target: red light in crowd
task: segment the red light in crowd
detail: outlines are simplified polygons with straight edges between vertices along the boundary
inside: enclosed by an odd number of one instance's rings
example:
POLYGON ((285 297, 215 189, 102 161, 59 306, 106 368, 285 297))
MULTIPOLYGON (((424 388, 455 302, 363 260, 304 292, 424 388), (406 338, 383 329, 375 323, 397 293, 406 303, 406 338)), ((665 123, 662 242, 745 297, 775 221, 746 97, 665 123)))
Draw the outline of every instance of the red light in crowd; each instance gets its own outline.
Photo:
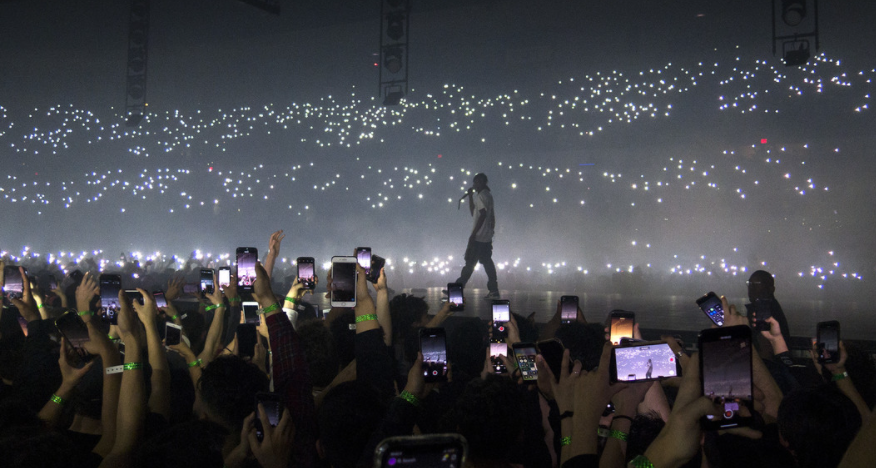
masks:
POLYGON ((764 138, 760 140, 761 144, 767 144, 768 140, 765 138, 764 138))
POLYGON ((438 158, 442 158, 442 154, 438 154, 437 156, 438 158))
POLYGON ((213 168, 211 165, 208 170, 208 172, 212 172, 213 168))

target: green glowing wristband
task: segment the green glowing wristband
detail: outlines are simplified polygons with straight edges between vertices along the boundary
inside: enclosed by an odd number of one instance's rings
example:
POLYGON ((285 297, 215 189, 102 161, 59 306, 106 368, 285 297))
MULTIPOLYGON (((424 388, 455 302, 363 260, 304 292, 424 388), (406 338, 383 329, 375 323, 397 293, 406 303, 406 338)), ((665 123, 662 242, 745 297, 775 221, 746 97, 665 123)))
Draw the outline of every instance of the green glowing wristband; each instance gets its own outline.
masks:
POLYGON ((407 391, 402 391, 398 397, 408 402, 416 407, 420 407, 420 400, 414 395, 407 391))
POLYGON ((628 433, 623 432, 618 430, 611 430, 609 434, 610 437, 615 438, 622 441, 628 441, 629 437, 628 433))
POLYGON ((295 298, 287 296, 285 299, 285 300, 294 304, 297 304, 298 300, 295 298))
POLYGON ((239 297, 234 297, 232 298, 228 298, 229 303, 234 302, 240 302, 242 299, 239 297))
POLYGON ((274 304, 264 308, 257 311, 257 315, 263 315, 274 311, 280 308, 280 307, 279 303, 274 303, 274 304))
POLYGON ((643 455, 639 455, 629 462, 629 468, 654 468, 654 466, 647 457, 643 455))
POLYGON ((172 316, 171 315, 171 319, 175 321, 179 319, 179 315, 177 314, 172 316))
POLYGON ((224 304, 213 304, 215 305, 207 306, 205 307, 205 311, 210 311, 218 308, 224 306, 224 304))
POLYGON ((202 359, 198 359, 186 365, 190 368, 198 366, 201 366, 203 362, 202 363, 202 359))
POLYGON ((378 320, 378 318, 376 314, 365 314, 367 315, 357 316, 354 322, 358 323, 366 321, 378 320))
POLYGON ((571 437, 563 437, 562 439, 561 437, 560 444, 562 446, 566 446, 571 445, 571 437))
POLYGON ((126 363, 123 365, 123 369, 126 370, 137 370, 145 368, 143 363, 130 362, 132 363, 126 363))
POLYGON ((80 316, 86 316, 84 315, 93 316, 94 314, 94 312, 89 310, 90 311, 79 311, 78 314, 80 316))
POLYGON ((51 401, 59 405, 65 405, 67 401, 63 398, 56 395, 57 394, 52 394, 51 399, 51 401))

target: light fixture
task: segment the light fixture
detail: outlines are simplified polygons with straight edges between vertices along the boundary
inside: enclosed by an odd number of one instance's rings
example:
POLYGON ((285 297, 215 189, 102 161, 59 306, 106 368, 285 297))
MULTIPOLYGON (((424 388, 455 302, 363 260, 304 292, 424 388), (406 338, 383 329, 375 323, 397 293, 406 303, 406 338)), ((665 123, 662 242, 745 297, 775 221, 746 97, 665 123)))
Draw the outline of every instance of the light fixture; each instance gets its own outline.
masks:
POLYGON ((806 17, 807 13, 805 0, 782 0, 782 12, 781 16, 784 23, 792 27, 798 26, 806 17))

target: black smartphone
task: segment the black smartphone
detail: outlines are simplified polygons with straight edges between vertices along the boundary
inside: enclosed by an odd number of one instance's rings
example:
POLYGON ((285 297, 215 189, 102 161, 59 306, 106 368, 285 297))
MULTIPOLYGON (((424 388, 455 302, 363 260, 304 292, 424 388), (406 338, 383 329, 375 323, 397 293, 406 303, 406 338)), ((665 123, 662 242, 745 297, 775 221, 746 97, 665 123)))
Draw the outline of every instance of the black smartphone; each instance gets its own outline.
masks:
POLYGON ((238 324, 236 330, 238 341, 238 355, 241 357, 253 357, 254 355, 257 337, 256 325, 251 323, 244 323, 242 324, 238 324))
POLYGON ((164 337, 166 346, 176 345, 180 344, 182 335, 182 327, 173 323, 169 322, 165 322, 165 335, 164 337))
POLYGON ((507 336, 507 322, 510 321, 510 300, 494 300, 492 303, 492 318, 493 322, 492 329, 492 342, 501 343, 505 343, 507 336))
POLYGON ((681 368, 677 357, 668 344, 664 342, 638 342, 619 347, 612 348, 610 375, 611 382, 633 382, 658 380, 681 376, 681 368))
POLYGON ((720 298, 713 292, 709 292, 697 300, 696 303, 711 321, 720 328, 724 323, 724 310, 720 298))
POLYGON ((143 305, 144 303, 142 294, 138 290, 135 289, 131 290, 125 290, 125 294, 128 299, 133 303, 135 302, 139 304, 139 305, 143 305))
POLYGON ((283 408, 278 394, 267 392, 257 392, 255 402, 255 412, 256 416, 255 421, 256 433, 258 441, 263 441, 264 435, 264 431, 257 405, 261 404, 264 409, 268 419, 268 423, 275 428, 278 424, 282 416, 283 408))
POLYGON ((548 365, 556 379, 560 378, 562 366, 562 360, 565 349, 559 339, 555 338, 538 342, 537 347, 544 360, 548 365))
POLYGON ((101 306, 103 310, 103 319, 112 324, 117 324, 118 317, 117 317, 120 306, 118 298, 121 287, 121 280, 120 275, 112 274, 104 274, 99 276, 99 292, 101 300, 101 306))
POLYGON ((634 312, 631 312, 619 310, 615 310, 610 313, 609 320, 609 331, 610 341, 615 345, 619 345, 622 338, 633 338, 634 334, 635 318, 634 312))
POLYGON ((244 314, 244 319, 245 323, 256 324, 256 325, 260 324, 260 317, 257 313, 259 306, 258 302, 252 301, 242 301, 242 306, 244 314))
POLYGON ((700 371, 703 395, 713 399, 720 398, 723 402, 723 413, 719 415, 707 415, 702 421, 703 429, 713 430, 750 425, 753 396, 752 357, 752 340, 751 329, 745 325, 702 330, 698 339, 700 371))
POLYGON ((496 374, 505 374, 507 371, 505 364, 499 356, 507 356, 507 344, 504 342, 491 342, 490 347, 491 363, 496 374))
POLYGON ((817 332, 816 345, 818 356, 819 363, 837 363, 840 358, 839 342, 840 340, 840 325, 838 321, 826 321, 817 323, 817 332))
POLYGON ((425 382, 429 383, 436 382, 443 382, 447 381, 447 376, 448 366, 446 344, 446 336, 444 328, 424 328, 419 330, 419 339, 420 349, 424 358, 423 367, 425 382))
POLYGON ((379 279, 381 269, 385 267, 385 259, 377 255, 371 255, 371 265, 369 269, 366 269, 367 279, 372 283, 376 284, 379 279))
POLYGON ((569 324, 577 320, 577 315, 579 300, 578 296, 562 296, 560 300, 561 304, 561 324, 569 324))
POLYGON ((771 317, 771 313, 770 300, 759 298, 750 304, 745 304, 746 309, 749 317, 755 317, 755 328, 760 331, 765 331, 770 330, 770 323, 765 321, 771 317))
MULTIPOLYGON (((11 299, 12 298, 18 299, 22 298, 23 292, 23 279, 18 266, 4 266, 4 279, 3 290, 7 297, 11 299)), ((27 273, 25 270, 25 276, 27 273)))
POLYGON ((300 284, 302 284, 305 289, 312 290, 315 288, 315 261, 313 257, 298 257, 296 261, 297 267, 297 276, 299 279, 300 284))
POLYGON ((153 291, 153 296, 157 309, 163 309, 168 306, 164 291, 160 290, 153 291))
POLYGON ((450 311, 464 311, 464 302, 463 285, 459 283, 447 283, 448 301, 450 305, 450 311))
POLYGON ((76 312, 68 311, 55 320, 55 325, 70 346, 70 353, 67 349, 61 352, 68 352, 68 356, 73 359, 72 366, 80 368, 93 357, 82 347, 83 342, 90 341, 88 329, 86 324, 76 312))
POLYGON ((337 256, 332 258, 332 274, 331 307, 343 307, 347 308, 356 306, 356 286, 357 278, 356 265, 358 261, 356 257, 337 256))
POLYGON ((371 269, 371 247, 357 247, 354 254, 360 266, 367 272, 371 269))
POLYGON ((534 343, 513 343, 512 349, 521 374, 524 381, 533 381, 537 380, 538 370, 537 372, 536 358, 538 351, 534 343))
POLYGON ((402 466, 436 468, 458 468, 465 465, 468 451, 466 440, 458 434, 438 434, 392 437, 383 440, 375 451, 373 466, 381 468, 396 468, 402 466))
POLYGON ((236 273, 238 281, 238 288, 245 292, 252 292, 252 285, 256 278, 256 272, 255 268, 258 257, 258 250, 254 247, 238 247, 236 250, 236 258, 237 262, 236 267, 236 273))
POLYGON ((230 267, 224 266, 219 268, 218 273, 219 289, 223 290, 229 286, 230 286, 230 277, 231 273, 230 271, 230 267))
POLYGON ((214 282, 213 277, 214 273, 213 269, 200 269, 200 285, 199 289, 201 293, 206 294, 212 294, 214 291, 214 282))

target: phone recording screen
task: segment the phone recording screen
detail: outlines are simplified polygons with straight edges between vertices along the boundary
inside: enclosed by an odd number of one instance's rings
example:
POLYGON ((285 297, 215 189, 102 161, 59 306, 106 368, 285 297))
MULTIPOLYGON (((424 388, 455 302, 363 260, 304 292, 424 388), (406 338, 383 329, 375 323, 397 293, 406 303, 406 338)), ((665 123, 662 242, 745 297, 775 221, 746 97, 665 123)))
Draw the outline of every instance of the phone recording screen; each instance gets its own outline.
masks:
POLYGON ((497 303, 493 303, 492 308, 493 325, 492 326, 492 341, 497 342, 504 342, 507 336, 507 329, 506 324, 510 319, 510 305, 506 302, 501 302, 497 303))
POLYGON ((200 291, 210 294, 212 294, 214 289, 214 283, 212 275, 212 272, 202 271, 200 281, 200 291))
POLYGON ((220 288, 224 289, 230 285, 230 269, 221 268, 218 273, 218 279, 220 288))
POLYGON ((56 321, 56 326, 71 346, 75 348, 81 347, 83 343, 90 340, 87 327, 80 317, 73 313, 68 312, 60 317, 56 321))
POLYGON ((499 356, 507 356, 507 344, 503 342, 494 342, 490 344, 490 353, 493 366, 495 372, 500 373, 504 373, 506 370, 505 366, 499 356))
POLYGON ((260 318, 257 312, 259 308, 258 302, 252 301, 245 301, 247 302, 242 302, 242 306, 244 313, 246 323, 251 323, 260 324, 260 318))
POLYGON ((414 446, 390 449, 384 456, 380 466, 389 468, 399 466, 413 466, 427 468, 457 468, 461 466, 462 456, 463 454, 461 448, 454 444, 452 445, 443 444, 437 445, 414 446))
POLYGON ((314 264, 310 263, 298 262, 298 277, 300 282, 309 288, 312 288, 314 273, 314 264))
POLYGON ((23 282, 19 268, 16 266, 6 266, 4 269, 4 281, 3 290, 12 298, 21 298, 23 293, 23 282))
POLYGON ((561 300, 561 320, 569 322, 577 320, 578 298, 573 296, 571 297, 564 296, 561 300))
POLYGON ((460 285, 456 284, 457 285, 449 286, 448 293, 448 300, 451 304, 460 305, 463 303, 463 289, 460 285))
POLYGON ((677 376, 677 367, 676 356, 668 344, 662 343, 651 345, 615 348, 614 347, 617 381, 632 381, 674 377, 677 376))
POLYGON ((538 353, 535 347, 514 347, 513 349, 515 357, 524 380, 537 380, 537 374, 536 357, 538 353))
POLYGON ((724 322, 724 312, 720 298, 713 294, 709 294, 701 299, 698 304, 705 314, 718 326, 723 326, 724 322))
MULTIPOLYGON (((718 340, 702 341, 700 354, 702 373, 703 391, 704 395, 710 398, 719 397, 725 399, 724 420, 733 419, 738 416, 741 400, 752 400, 751 351, 750 337, 743 337, 721 336, 718 340)), ((713 419, 712 415, 707 415, 708 419, 713 419)))
POLYGON ((238 251, 237 256, 237 266, 238 286, 247 287, 251 287, 256 278, 256 274, 255 267, 257 259, 257 252, 251 251, 238 251))
POLYGON ((363 269, 368 270, 371 268, 371 249, 366 247, 360 247, 356 249, 356 254, 357 260, 359 264, 363 269))
POLYGON ((165 297, 164 292, 159 291, 152 294, 156 304, 156 307, 160 309, 162 308, 166 308, 167 306, 167 302, 165 297))
POLYGON ((622 317, 611 316, 610 335, 610 341, 614 344, 620 344, 620 340, 625 337, 629 338, 633 338, 634 330, 634 318, 626 317, 622 317))
POLYGON ((120 290, 120 278, 116 275, 102 275, 100 279, 100 288, 101 306, 104 310, 104 315, 105 319, 115 324, 118 312, 120 307, 118 297, 120 290))
POLYGON ((421 349, 424 359, 423 365, 424 375, 427 380, 444 380, 447 373, 447 354, 446 349, 445 334, 443 333, 426 333, 421 336, 421 349))
POLYGON ((839 336, 838 329, 830 326, 826 327, 823 326, 818 328, 818 332, 817 347, 822 361, 829 361, 839 359, 839 351, 838 346, 839 336))
POLYGON ((348 262, 333 262, 332 271, 332 300, 339 302, 353 302, 355 299, 356 275, 356 263, 348 262))
POLYGON ((169 346, 172 345, 176 345, 180 344, 181 338, 181 328, 173 323, 166 322, 165 337, 165 344, 169 346))

